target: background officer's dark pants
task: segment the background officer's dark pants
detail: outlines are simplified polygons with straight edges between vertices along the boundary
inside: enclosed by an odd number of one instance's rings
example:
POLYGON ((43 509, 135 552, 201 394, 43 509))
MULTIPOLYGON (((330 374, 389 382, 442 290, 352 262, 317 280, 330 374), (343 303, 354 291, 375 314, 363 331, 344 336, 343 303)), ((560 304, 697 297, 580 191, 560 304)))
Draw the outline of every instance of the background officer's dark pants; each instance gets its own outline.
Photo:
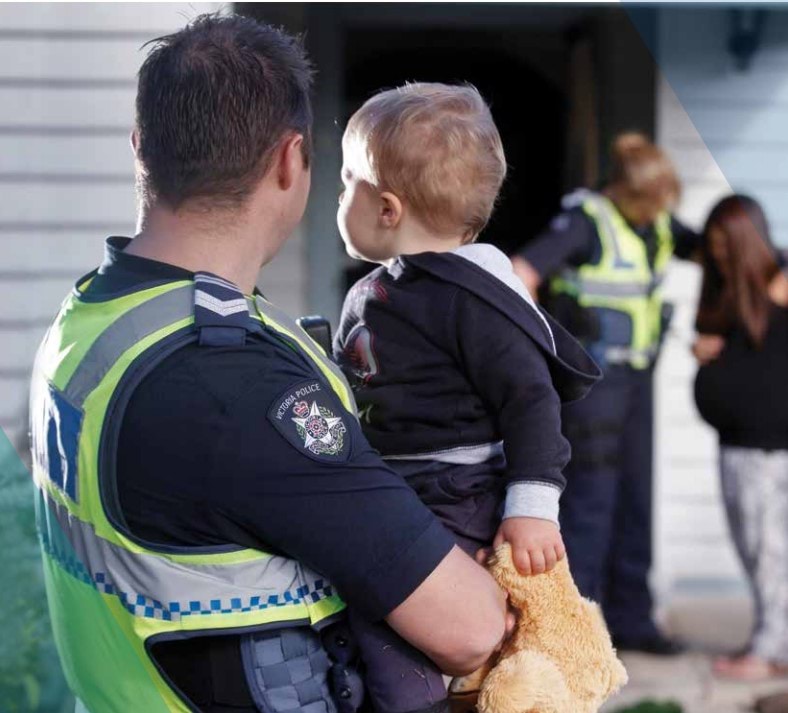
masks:
POLYGON ((562 532, 573 574, 582 594, 601 603, 612 635, 627 641, 639 641, 655 633, 651 617, 652 600, 647 581, 651 565, 653 422, 652 370, 637 371, 621 365, 607 368, 604 380, 597 385, 585 400, 566 406, 562 415, 564 432, 572 447, 572 461, 566 470, 567 486, 561 501, 562 532))

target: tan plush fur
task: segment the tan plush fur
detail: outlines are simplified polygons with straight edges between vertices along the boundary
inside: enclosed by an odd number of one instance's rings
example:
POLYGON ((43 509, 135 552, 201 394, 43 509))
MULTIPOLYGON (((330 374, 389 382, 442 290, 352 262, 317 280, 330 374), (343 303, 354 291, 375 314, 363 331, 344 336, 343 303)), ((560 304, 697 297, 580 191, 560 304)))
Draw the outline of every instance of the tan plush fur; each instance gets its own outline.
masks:
POLYGON ((550 573, 533 576, 522 576, 513 565, 509 545, 505 544, 498 548, 489 563, 489 569, 497 581, 509 594, 511 605, 518 615, 515 631, 505 644, 497 660, 469 677, 455 679, 451 687, 452 694, 480 690, 477 706, 480 713, 596 713, 604 701, 627 682, 626 671, 617 657, 598 606, 581 597, 570 574, 567 559, 561 560, 550 573))

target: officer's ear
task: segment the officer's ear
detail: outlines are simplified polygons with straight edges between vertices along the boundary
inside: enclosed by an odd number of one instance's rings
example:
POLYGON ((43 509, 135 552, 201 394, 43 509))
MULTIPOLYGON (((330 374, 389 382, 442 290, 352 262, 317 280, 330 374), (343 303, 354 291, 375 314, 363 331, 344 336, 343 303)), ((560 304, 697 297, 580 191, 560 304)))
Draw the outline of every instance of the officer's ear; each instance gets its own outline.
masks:
POLYGON ((384 192, 379 195, 379 209, 378 220, 381 227, 387 229, 395 229, 400 223, 402 219, 403 211, 402 203, 396 195, 390 192, 384 192))
POLYGON ((138 131, 135 127, 130 134, 129 138, 132 151, 135 158, 138 159, 139 157, 139 135, 138 131))
POLYGON ((303 149, 304 137, 300 134, 295 133, 287 136, 283 141, 275 158, 276 162, 276 177, 280 190, 289 190, 301 177, 309 169, 305 163, 303 149))

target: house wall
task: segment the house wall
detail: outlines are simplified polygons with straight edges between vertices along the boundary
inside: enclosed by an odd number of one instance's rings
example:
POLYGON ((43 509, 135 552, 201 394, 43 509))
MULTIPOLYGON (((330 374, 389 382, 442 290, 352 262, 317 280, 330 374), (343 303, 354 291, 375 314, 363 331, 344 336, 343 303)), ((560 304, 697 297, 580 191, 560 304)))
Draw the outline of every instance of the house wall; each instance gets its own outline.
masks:
MULTIPOLYGON (((785 130, 788 125, 788 13, 770 9, 762 44, 747 71, 737 71, 727 49, 730 15, 727 9, 698 6, 691 8, 665 8, 660 11, 657 57, 661 72, 657 90, 657 139, 672 157, 683 183, 683 196, 678 215, 698 229, 716 200, 734 190, 749 193, 764 203, 777 243, 788 246, 788 161, 788 141, 785 130)), ((689 351, 701 272, 696 265, 675 263, 665 288, 676 307, 676 316, 657 375, 657 503, 655 580, 663 595, 684 587, 742 586, 742 574, 731 547, 721 505, 716 460, 716 434, 699 420, 691 395, 696 366, 689 351)))
MULTIPOLYGON (((0 340, 0 426, 17 443, 24 433, 27 383, 34 350, 59 303, 75 278, 100 262, 103 236, 111 233, 130 234, 134 228, 133 175, 127 137, 132 124, 135 73, 145 53, 139 49, 145 41, 181 26, 192 15, 220 4, 50 4, 0 3, 0 340)), ((732 186, 763 199, 778 241, 788 247, 788 202, 781 199, 788 187, 788 139, 783 138, 788 116, 788 13, 771 9, 763 44, 747 73, 737 73, 727 52, 728 10, 716 8, 662 8, 659 19, 657 52, 662 72, 657 85, 657 135, 676 163, 686 187, 679 215, 698 227, 712 203, 732 186)), ((729 545, 719 501, 713 434, 699 422, 690 395, 695 366, 688 352, 699 276, 696 267, 676 263, 665 288, 677 305, 676 319, 658 372, 656 582, 662 593, 687 583, 740 582, 738 566, 729 545)), ((317 249, 305 257, 305 241, 299 233, 289 242, 272 269, 263 271, 259 284, 266 293, 294 315, 337 294, 335 270, 342 258, 334 244, 330 258, 317 249)), ((333 209, 310 208, 312 240, 330 242, 334 234, 333 209)), ((318 101, 320 125, 328 126, 341 112, 318 101)), ((325 70, 326 57, 339 55, 336 47, 315 49, 325 70)), ((334 135, 315 136, 319 150, 334 135)))
MULTIPOLYGON (((149 40, 179 28, 198 13, 225 6, 220 3, 42 3, 4 3, 0 5, 0 215, 0 415, 0 425, 14 443, 21 443, 26 426, 27 383, 36 347, 59 304, 76 278, 92 269, 102 260, 102 241, 107 234, 133 235, 135 219, 133 164, 128 139, 133 121, 136 72, 146 53, 140 47, 149 40)), ((273 270, 264 270, 259 283, 266 293, 295 315, 304 311, 304 274, 300 234, 286 245, 273 270)))

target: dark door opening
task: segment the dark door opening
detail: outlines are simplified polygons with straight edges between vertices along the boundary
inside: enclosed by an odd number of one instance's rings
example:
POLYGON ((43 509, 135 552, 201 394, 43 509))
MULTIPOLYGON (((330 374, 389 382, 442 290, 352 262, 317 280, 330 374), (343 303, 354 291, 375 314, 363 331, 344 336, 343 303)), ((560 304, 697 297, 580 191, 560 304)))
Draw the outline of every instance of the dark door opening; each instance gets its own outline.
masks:
MULTIPOLYGON (((502 43, 502 32, 451 30, 375 30, 353 28, 347 32, 345 44, 345 78, 347 118, 370 96, 379 89, 397 86, 409 81, 469 82, 475 85, 489 103, 504 144, 509 170, 494 216, 480 238, 509 254, 536 234, 556 211, 564 185, 566 126, 568 109, 564 83, 566 54, 562 52, 562 36, 558 33, 549 39, 549 62, 535 63, 533 45, 545 46, 543 34, 536 43, 529 43, 529 31, 511 32, 502 43), (551 67, 552 76, 544 74, 538 64, 551 67), (518 52, 518 47, 529 48, 526 52, 518 52)), ((346 269, 346 289, 372 267, 355 262, 346 269)))

